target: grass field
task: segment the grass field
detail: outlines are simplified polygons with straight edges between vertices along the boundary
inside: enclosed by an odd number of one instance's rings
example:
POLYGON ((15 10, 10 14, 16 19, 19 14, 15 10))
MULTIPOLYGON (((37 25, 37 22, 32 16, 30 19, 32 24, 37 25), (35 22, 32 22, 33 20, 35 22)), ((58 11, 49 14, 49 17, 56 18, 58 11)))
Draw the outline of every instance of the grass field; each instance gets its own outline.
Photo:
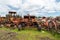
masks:
POLYGON ((0 30, 5 30, 6 31, 13 32, 17 33, 17 36, 18 40, 60 40, 60 34, 59 34, 52 32, 52 33, 47 31, 41 30, 43 31, 38 31, 34 29, 35 30, 31 29, 30 30, 28 29, 19 31, 16 29, 12 30, 14 29, 4 28, 0 28, 0 30))

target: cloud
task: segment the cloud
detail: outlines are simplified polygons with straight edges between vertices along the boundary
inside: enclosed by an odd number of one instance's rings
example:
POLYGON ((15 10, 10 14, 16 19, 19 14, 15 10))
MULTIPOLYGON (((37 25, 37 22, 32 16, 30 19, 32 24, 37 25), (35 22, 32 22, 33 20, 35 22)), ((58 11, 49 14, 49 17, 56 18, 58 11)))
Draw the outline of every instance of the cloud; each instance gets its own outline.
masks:
POLYGON ((21 4, 21 0, 0 0, 0 14, 1 16, 5 16, 9 11, 18 11, 16 10, 20 9, 21 4))
MULTIPOLYGON (((27 5, 25 4, 29 4, 29 6, 33 6, 36 5, 44 7, 43 6, 45 7, 45 9, 50 10, 55 10, 56 9, 57 11, 56 6, 58 9, 58 6, 60 6, 60 2, 58 3, 56 3, 56 0, 31 0, 27 1, 26 3, 23 4, 27 5)), ((59 7, 59 8, 60 8, 60 7, 59 7)))
POLYGON ((21 8, 17 8, 13 6, 9 5, 7 5, 10 9, 11 10, 19 10, 21 8))
MULTIPOLYGON (((48 16, 47 14, 53 14, 57 12, 59 16, 60 14, 58 12, 60 12, 60 1, 59 0, 0 0, 0 5, 2 5, 2 6, 0 6, 1 9, 0 9, 0 12, 5 12, 6 13, 7 11, 14 10, 17 11, 18 14, 21 14, 22 13, 22 15, 30 13, 31 15, 36 15, 36 16, 42 15, 43 16, 45 15, 46 16, 47 15, 48 16), (2 10, 2 11, 1 11, 2 10)), ((56 15, 55 16, 56 16, 56 15)))
POLYGON ((56 2, 60 2, 60 0, 56 0, 56 2))
POLYGON ((8 12, 9 11, 7 6, 1 5, 0 6, 0 16, 5 16, 8 12))
POLYGON ((8 6, 9 5, 16 7, 20 7, 21 3, 22 0, 9 0, 8 2, 8 6))
MULTIPOLYGON (((26 5, 26 7, 24 9, 25 9, 30 12, 29 13, 33 15, 34 14, 34 15, 38 15, 38 14, 44 15, 44 14, 53 14, 57 12, 60 12, 60 2, 58 2, 56 0, 27 0, 26 3, 25 2, 23 7, 26 5), (26 4, 28 4, 27 6, 26 4), (34 13, 35 13, 35 14, 34 13)), ((60 15, 59 13, 56 14, 60 15)), ((46 16, 46 15, 45 16, 46 16)))

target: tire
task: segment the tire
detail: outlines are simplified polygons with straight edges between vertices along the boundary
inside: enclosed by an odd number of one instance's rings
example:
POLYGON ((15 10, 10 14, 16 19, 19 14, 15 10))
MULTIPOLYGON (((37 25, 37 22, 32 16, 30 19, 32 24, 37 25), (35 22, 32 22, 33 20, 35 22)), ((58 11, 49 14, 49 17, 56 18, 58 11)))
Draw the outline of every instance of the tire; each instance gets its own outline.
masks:
POLYGON ((20 23, 17 27, 18 29, 19 32, 22 28, 22 27, 20 23))
POLYGON ((49 25, 49 29, 53 28, 52 27, 52 24, 51 23, 47 24, 49 25))
POLYGON ((22 27, 25 27, 26 25, 25 21, 24 23, 23 21, 21 24, 22 27))
POLYGON ((26 23, 24 22, 21 23, 22 29, 23 31, 26 25, 26 23))
POLYGON ((57 28, 57 33, 59 33, 60 35, 60 24, 57 28))
POLYGON ((40 31, 41 31, 41 25, 38 25, 37 30, 40 31))
POLYGON ((38 27, 38 23, 37 22, 33 22, 33 26, 38 27))
POLYGON ((48 27, 49 31, 54 31, 55 29, 53 23, 49 22, 48 24, 49 26, 48 27))

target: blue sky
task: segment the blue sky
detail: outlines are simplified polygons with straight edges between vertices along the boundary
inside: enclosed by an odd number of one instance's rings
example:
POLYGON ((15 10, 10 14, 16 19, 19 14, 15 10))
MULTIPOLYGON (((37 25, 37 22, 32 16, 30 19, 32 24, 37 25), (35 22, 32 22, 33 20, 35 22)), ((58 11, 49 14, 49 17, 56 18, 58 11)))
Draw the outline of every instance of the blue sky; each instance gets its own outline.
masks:
POLYGON ((56 0, 56 2, 60 2, 60 0, 56 0))
POLYGON ((8 14, 9 11, 16 11, 18 13, 16 14, 23 15, 27 15, 28 14, 38 16, 51 16, 55 17, 56 16, 60 16, 60 0, 0 0, 0 16, 6 16, 4 15, 8 14))

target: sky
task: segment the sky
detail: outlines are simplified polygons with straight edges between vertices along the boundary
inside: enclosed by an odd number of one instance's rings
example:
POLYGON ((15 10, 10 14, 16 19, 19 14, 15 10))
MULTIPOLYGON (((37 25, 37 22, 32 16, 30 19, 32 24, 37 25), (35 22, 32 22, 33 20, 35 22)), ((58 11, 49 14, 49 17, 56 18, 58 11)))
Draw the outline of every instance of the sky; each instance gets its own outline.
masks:
POLYGON ((0 0, 0 16, 6 16, 4 15, 8 14, 9 11, 16 11, 18 15, 19 15, 23 16, 28 14, 38 16, 46 16, 46 17, 50 16, 57 17, 55 16, 60 16, 60 0, 0 0))

